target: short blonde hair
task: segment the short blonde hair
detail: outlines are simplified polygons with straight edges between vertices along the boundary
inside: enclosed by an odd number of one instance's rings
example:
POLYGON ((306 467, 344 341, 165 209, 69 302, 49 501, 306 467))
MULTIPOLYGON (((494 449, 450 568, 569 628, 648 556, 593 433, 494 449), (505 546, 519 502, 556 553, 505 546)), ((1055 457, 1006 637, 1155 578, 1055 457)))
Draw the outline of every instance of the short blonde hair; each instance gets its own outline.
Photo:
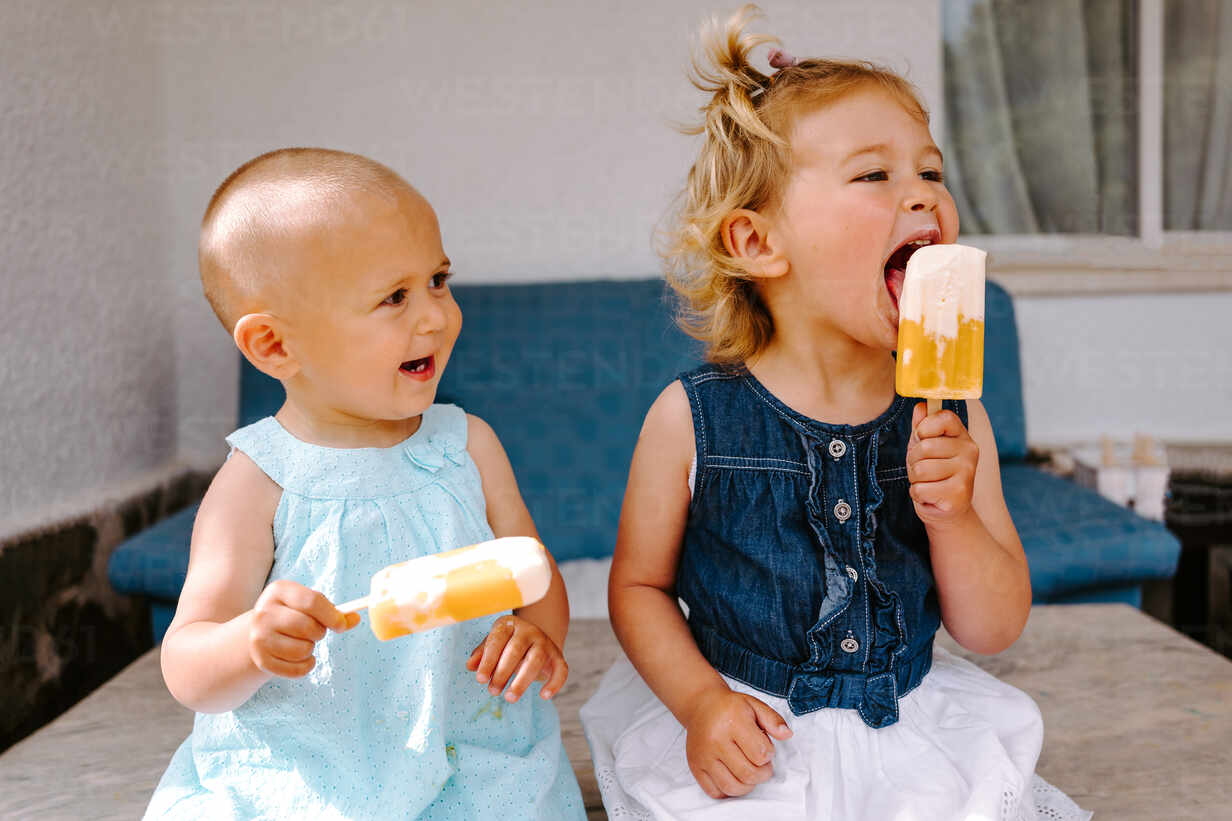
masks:
POLYGON ((347 202, 362 191, 391 196, 414 189, 394 171, 368 157, 330 149, 314 148, 284 148, 262 154, 234 170, 214 192, 203 217, 198 248, 198 261, 204 294, 227 331, 232 333, 238 320, 268 294, 270 287, 288 276, 275 257, 276 242, 303 230, 331 223, 345 212, 347 202))
POLYGON ((746 33, 745 26, 761 14, 755 5, 746 5, 723 23, 714 18, 701 30, 699 54, 693 54, 691 82, 710 96, 701 125, 681 129, 688 134, 704 134, 704 143, 681 192, 661 249, 667 280, 679 297, 678 323, 685 332, 705 343, 707 359, 719 363, 741 363, 763 350, 774 334, 773 320, 743 265, 728 253, 722 239, 722 221, 737 209, 764 211, 776 207, 792 168, 789 137, 798 117, 831 103, 854 90, 872 85, 887 90, 911 114, 927 124, 929 116, 913 86, 895 72, 868 62, 804 58, 767 76, 752 66, 748 56, 755 47, 780 41, 771 35, 746 33))

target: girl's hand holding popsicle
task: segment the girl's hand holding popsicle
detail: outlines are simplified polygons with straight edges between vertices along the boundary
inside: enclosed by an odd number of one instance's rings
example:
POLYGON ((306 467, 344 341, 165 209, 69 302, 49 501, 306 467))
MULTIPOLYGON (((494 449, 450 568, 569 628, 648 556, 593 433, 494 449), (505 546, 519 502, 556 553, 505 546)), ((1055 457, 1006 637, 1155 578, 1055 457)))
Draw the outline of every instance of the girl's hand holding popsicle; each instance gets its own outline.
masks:
POLYGON ((295 582, 283 579, 274 581, 262 592, 254 607, 249 633, 249 654, 257 668, 273 675, 295 678, 304 676, 315 667, 314 646, 330 629, 343 633, 359 623, 359 614, 341 612, 323 595, 295 582))
MULTIPOLYGON (((373 632, 381 641, 532 604, 547 594, 553 573, 544 547, 531 537, 505 537, 389 566, 374 575, 369 596, 339 605, 338 610, 346 615, 367 607, 373 632)), ((514 675, 505 699, 515 702, 537 677, 548 681, 540 695, 550 699, 566 681, 569 670, 558 645, 538 626, 513 614, 498 618, 485 641, 475 648, 465 665, 497 696, 514 675)))
POLYGON ((975 399, 982 394, 986 252, 954 243, 922 247, 908 259, 899 305, 899 339, 896 370, 896 391, 903 396, 927 397, 927 405, 918 402, 913 413, 913 432, 906 455, 910 493, 917 515, 928 527, 955 525, 973 514, 972 503, 979 449, 955 412, 941 409, 942 399, 975 399))
POLYGON ((956 414, 949 410, 927 415, 924 402, 919 402, 914 408, 912 425, 914 431, 907 450, 906 463, 911 496, 917 515, 928 526, 943 526, 956 523, 973 513, 972 503, 979 452, 978 446, 956 414))

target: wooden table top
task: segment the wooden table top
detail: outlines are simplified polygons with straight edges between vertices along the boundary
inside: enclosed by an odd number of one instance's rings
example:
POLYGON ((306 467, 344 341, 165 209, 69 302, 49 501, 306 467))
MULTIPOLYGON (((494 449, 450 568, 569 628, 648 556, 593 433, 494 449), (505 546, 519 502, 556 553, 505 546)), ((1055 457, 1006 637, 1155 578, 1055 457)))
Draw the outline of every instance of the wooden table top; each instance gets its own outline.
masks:
MULTIPOLYGON (((1045 717, 1045 740, 1037 772, 1102 820, 1133 821, 1232 819, 1232 662, 1126 605, 1052 605, 1033 608, 1025 633, 1011 649, 991 658, 963 652, 946 634, 939 637, 941 644, 1033 696, 1045 717)), ((139 818, 172 753, 191 730, 192 715, 169 696, 160 677, 157 650, 151 651, 48 726, 0 755, 0 818, 81 819, 139 818)), ((594 819, 604 818, 577 712, 620 651, 606 621, 577 620, 565 648, 573 673, 557 700, 566 745, 594 819)))

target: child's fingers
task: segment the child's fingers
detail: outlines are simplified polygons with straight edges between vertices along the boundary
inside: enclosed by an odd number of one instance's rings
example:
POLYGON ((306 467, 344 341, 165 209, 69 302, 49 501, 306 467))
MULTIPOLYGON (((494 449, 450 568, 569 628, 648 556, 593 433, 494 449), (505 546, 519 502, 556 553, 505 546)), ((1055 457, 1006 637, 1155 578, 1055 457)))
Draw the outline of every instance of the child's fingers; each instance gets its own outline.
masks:
POLYGON ((527 688, 539 675, 546 660, 544 651, 537 646, 532 646, 524 657, 520 666, 505 692, 506 701, 516 702, 523 694, 527 688))
POLYGON ((361 615, 357 612, 346 612, 341 614, 343 618, 341 626, 330 628, 337 632, 347 632, 360 624, 362 620, 361 615))
POLYGON ((506 644, 492 673, 488 689, 490 694, 497 695, 503 690, 525 656, 530 646, 530 642, 515 633, 506 644))
POLYGON ((724 795, 715 783, 713 779, 707 771, 702 770, 694 773, 695 779, 703 791, 712 799, 722 799, 724 795))
POLYGON ((267 635, 254 635, 249 650, 251 660, 258 669, 271 674, 286 677, 299 677, 305 675, 314 667, 316 662, 313 652, 313 643, 275 633, 267 635))
POLYGON ((927 412, 926 402, 921 401, 914 405, 911 425, 913 436, 917 432, 920 422, 926 418, 927 412))
POLYGON ((549 664, 550 674, 540 692, 541 696, 546 699, 550 699, 556 695, 566 682, 569 674, 569 666, 562 656, 556 655, 549 664))
POLYGON ((926 415, 923 403, 917 405, 913 415, 913 423, 915 436, 919 439, 924 439, 942 436, 960 436, 966 431, 960 419, 953 411, 944 410, 932 415, 926 415), (916 422, 917 416, 921 418, 916 422))
POLYGON ((733 740, 725 749, 722 759, 729 770, 741 784, 750 788, 767 780, 772 776, 772 767, 768 764, 758 764, 752 761, 740 746, 733 740))
POLYGON ((470 655, 465 665, 468 670, 473 672, 477 670, 482 653, 486 643, 485 641, 476 646, 470 655))
POLYGON ((315 646, 314 642, 281 634, 273 634, 265 639, 261 644, 262 650, 269 655, 280 660, 290 662, 299 662, 311 657, 315 646))
POLYGON ((495 621, 488 635, 482 644, 482 653, 476 669, 477 680, 481 683, 487 683, 491 678, 507 643, 516 634, 516 620, 509 616, 503 616, 495 621))
POLYGON ((912 483, 909 488, 909 494, 913 501, 942 513, 949 513, 957 507, 957 498, 962 490, 952 478, 942 481, 912 483))
POLYGON ((792 737, 793 733, 779 713, 763 702, 751 696, 746 696, 746 700, 752 707, 759 726, 772 738, 783 740, 792 737))
POLYGON ((260 611, 255 614, 251 623, 250 636, 255 641, 267 640, 274 635, 282 635, 315 643, 325 637, 326 629, 312 617, 299 611, 283 605, 276 605, 269 609, 260 611))
POLYGON ((735 775, 722 758, 716 758, 708 770, 719 790, 726 796, 736 797, 744 795, 751 791, 753 785, 745 784, 735 775))
POLYGON ((741 722, 745 725, 737 728, 733 734, 733 742, 739 750, 752 766, 759 767, 769 764, 774 755, 773 743, 766 733, 755 724, 741 722))
POLYGON ((917 441, 911 448, 911 461, 951 458, 958 455, 963 451, 964 445, 963 441, 955 437, 945 436, 940 436, 917 441))
POLYGON ((489 682, 495 669, 508 638, 507 634, 499 634, 492 632, 485 640, 481 646, 482 652, 475 668, 477 681, 484 683, 489 682))
POLYGON ((268 656, 263 657, 256 663, 259 669, 273 675, 289 678, 298 678, 306 675, 315 667, 316 659, 311 655, 306 659, 296 662, 291 662, 268 656))
POLYGON ((346 629, 347 619, 324 595, 299 584, 282 579, 271 584, 272 592, 279 602, 314 619, 325 629, 341 630, 346 629))
POLYGON ((912 483, 926 483, 943 481, 959 473, 962 468, 962 461, 956 457, 950 458, 932 458, 908 464, 908 480, 912 483))

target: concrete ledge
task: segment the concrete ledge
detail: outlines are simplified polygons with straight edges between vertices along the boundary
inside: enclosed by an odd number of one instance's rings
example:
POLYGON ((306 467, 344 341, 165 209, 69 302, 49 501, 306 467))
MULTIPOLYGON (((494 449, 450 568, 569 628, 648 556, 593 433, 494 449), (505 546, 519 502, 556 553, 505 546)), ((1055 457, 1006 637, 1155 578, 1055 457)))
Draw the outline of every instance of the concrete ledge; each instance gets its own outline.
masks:
MULTIPOLYGON (((978 657, 960 649, 946 634, 939 637, 941 644, 1033 696, 1043 712, 1047 733, 1037 772, 1101 819, 1195 821, 1226 817, 1232 796, 1232 662, 1126 605, 1048 605, 1034 607, 1025 634, 1011 649, 995 657, 978 657)), ((0 756, 0 817, 54 819, 139 818, 172 753, 191 729, 192 714, 171 699, 162 683, 155 649, 48 726, 0 756)), ((620 650, 605 620, 575 620, 566 649, 573 674, 558 698, 566 748, 576 768, 592 820, 604 818, 577 711, 620 650)))

